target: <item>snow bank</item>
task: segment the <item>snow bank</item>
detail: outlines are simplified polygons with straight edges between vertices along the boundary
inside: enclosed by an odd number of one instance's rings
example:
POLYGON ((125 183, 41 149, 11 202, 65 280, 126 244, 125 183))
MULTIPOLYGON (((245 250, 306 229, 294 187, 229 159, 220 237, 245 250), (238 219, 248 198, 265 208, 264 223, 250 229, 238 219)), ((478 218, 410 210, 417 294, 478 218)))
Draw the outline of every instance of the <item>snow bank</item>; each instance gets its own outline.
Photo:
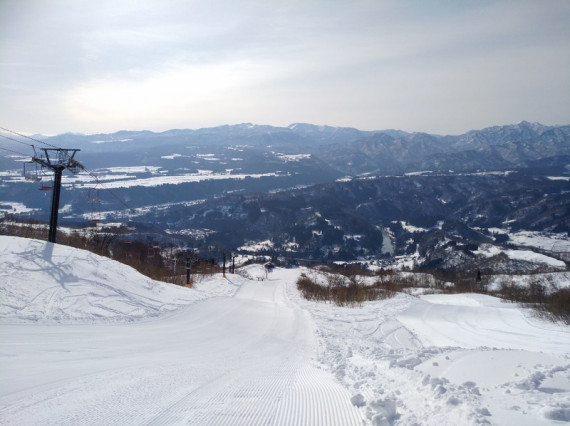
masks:
POLYGON ((566 288, 570 288, 570 271, 564 271, 562 272, 556 272, 539 274, 525 275, 517 275, 500 274, 488 276, 489 282, 486 288, 490 291, 500 291, 503 285, 510 285, 512 284, 522 288, 528 288, 531 284, 536 283, 543 285, 546 294, 550 294, 560 289, 566 288))
POLYGON ((203 283, 192 289, 155 281, 127 266, 96 254, 66 246, 36 240, 4 236, 0 236, 0 318, 18 322, 23 321, 131 321, 172 311, 212 295, 234 294, 236 288, 224 280, 213 281, 205 289, 203 283))
MULTIPOLYGON (((230 297, 213 297, 184 309, 149 320, 124 323, 22 323, 0 320, 0 413, 1 425, 190 425, 266 425, 349 426, 363 425, 360 409, 351 404, 351 394, 337 382, 332 374, 317 368, 312 359, 314 348, 314 329, 309 314, 287 299, 285 288, 295 281, 296 271, 289 270, 271 274, 263 281, 249 280, 236 274, 229 274, 226 280, 219 273, 202 281, 196 290, 180 289, 179 294, 199 293, 199 289, 239 290, 230 297)), ((12 276, 36 266, 31 259, 19 260, 23 256, 38 256, 45 243, 35 242, 14 249, 19 255, 8 254, 12 276)), ((87 255, 81 251, 78 257, 68 250, 60 251, 55 248, 51 258, 61 269, 67 260, 80 260, 88 274, 98 258, 82 259, 87 255)), ((133 285, 115 281, 115 288, 137 292, 130 300, 138 304, 138 298, 150 295, 133 285)), ((57 284, 69 285, 81 279, 71 274, 78 273, 75 264, 57 284)), ((244 268, 248 275, 257 275, 264 269, 258 264, 244 268)), ((161 300, 170 301, 172 287, 166 286, 161 294, 161 300)), ((120 271, 110 261, 104 266, 111 274, 120 271)), ((112 295, 100 300, 101 305, 114 300, 112 295)), ((39 255, 38 264, 44 265, 45 259, 39 255)), ((35 272, 34 277, 40 279, 43 275, 35 272)), ((3 244, 3 254, 10 253, 3 244)), ((42 304, 31 302, 38 309, 42 304)))
POLYGON ((520 306, 481 294, 426 295, 419 298, 400 293, 391 299, 364 303, 360 309, 303 300, 294 283, 304 269, 277 269, 266 276, 262 265, 250 265, 224 279, 217 274, 188 289, 153 281, 120 264, 87 252, 34 240, 0 237, 0 374, 4 382, 0 389, 0 410, 4 424, 144 424, 401 425, 551 425, 570 421, 570 328, 535 318, 520 306), (177 309, 176 313, 158 316, 155 320, 126 323, 135 319, 148 318, 177 309), (178 309, 205 298, 211 298, 188 309, 178 309))
POLYGON ((426 295, 419 298, 401 294, 391 299, 364 303, 361 309, 340 308, 330 304, 304 301, 292 289, 289 296, 310 311, 315 321, 319 346, 317 360, 351 391, 353 404, 362 410, 371 425, 468 425, 487 424, 548 425, 570 420, 570 328, 534 318, 517 304, 503 303, 500 299, 480 294, 426 295))

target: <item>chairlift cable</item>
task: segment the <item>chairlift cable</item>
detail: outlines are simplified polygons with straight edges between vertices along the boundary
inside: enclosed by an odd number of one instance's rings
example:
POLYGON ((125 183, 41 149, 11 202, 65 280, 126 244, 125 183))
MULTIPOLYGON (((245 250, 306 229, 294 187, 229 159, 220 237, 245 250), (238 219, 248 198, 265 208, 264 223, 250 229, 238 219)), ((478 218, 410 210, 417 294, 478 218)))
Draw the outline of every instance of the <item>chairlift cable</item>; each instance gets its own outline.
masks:
POLYGON ((16 142, 26 146, 33 147, 33 145, 29 144, 15 138, 13 138, 9 136, 4 135, 0 133, 0 137, 16 142))
POLYGON ((41 181, 42 177, 39 172, 38 167, 38 163, 37 163, 33 161, 28 161, 23 163, 24 167, 24 176, 25 180, 32 181, 41 181))
POLYGON ((99 195, 99 191, 97 187, 98 183, 94 188, 88 188, 87 197, 90 204, 90 212, 91 210, 90 218, 91 222, 96 225, 98 223, 102 220, 102 215, 98 206, 101 202, 99 195), (95 191, 95 195, 93 195, 93 191, 95 191))
MULTIPOLYGON (((73 158, 78 149, 70 150, 74 153, 70 156, 67 149, 63 149, 54 145, 49 143, 0 126, 0 130, 13 134, 44 145, 48 146, 57 151, 65 157, 67 157, 68 165, 63 167, 75 174, 78 173, 78 169, 86 171, 90 176, 94 177, 98 186, 99 180, 92 171, 86 170, 82 164, 73 158)), ((0 133, 0 137, 31 147, 35 153, 32 157, 32 161, 42 164, 42 166, 49 163, 49 158, 47 163, 40 158, 37 158, 35 146, 5 135, 0 133)), ((54 214, 53 202, 52 204, 52 218, 50 221, 50 234, 48 238, 49 242, 55 242, 55 238, 57 226, 57 208, 54 214)), ((115 193, 109 189, 102 186, 107 190, 123 205, 129 210, 134 211, 131 207, 115 193)), ((53 180, 52 186, 42 185, 40 189, 43 190, 53 189, 53 180)), ((19 155, 28 156, 7 148, 1 148, 4 150, 15 153, 19 155)), ((54 192, 54 201, 57 193, 57 198, 59 201, 59 193, 60 187, 58 183, 57 192, 54 192)), ((61 182, 61 169, 56 172, 54 168, 54 172, 59 174, 58 182, 61 182)), ((47 157, 48 148, 42 148, 45 152, 47 157)))
MULTIPOLYGON (((100 182, 98 177, 91 171, 85 168, 83 170, 92 177, 96 180, 96 185, 100 185, 104 189, 110 193, 113 197, 129 210, 132 211, 135 210, 132 208, 114 192, 110 188, 106 188, 104 184, 100 182)), ((62 149, 52 144, 40 140, 0 126, 0 130, 4 130, 5 131, 33 141, 38 142, 51 147, 55 149, 61 150, 62 149)), ((24 142, 8 136, 0 134, 0 136, 33 148, 35 149, 33 144, 29 144, 24 142)), ((0 148, 9 151, 22 155, 27 156, 27 154, 23 154, 15 151, 12 151, 6 148, 0 148)))
MULTIPOLYGON (((4 127, 0 126, 0 130, 11 133, 18 136, 43 144, 63 153, 66 158, 76 166, 74 167, 83 169, 83 165, 77 161, 72 159, 73 155, 70 157, 66 149, 64 149, 44 141, 31 137, 15 131, 8 129, 4 127)), ((29 144, 7 136, 0 134, 3 137, 31 147, 34 151, 34 157, 36 157, 36 149, 33 144, 29 144)), ((72 173, 76 173, 76 170, 69 168, 72 173)), ((78 151, 77 149, 72 151, 78 151)), ((47 156, 47 150, 46 153, 47 156)))
POLYGON ((4 130, 5 131, 33 141, 36 142, 44 144, 51 147, 55 149, 61 149, 61 148, 46 142, 20 133, 0 126, 0 130, 4 130))
POLYGON ((31 157, 30 155, 26 154, 13 150, 6 148, 0 147, 0 149, 14 153, 20 155, 27 157, 31 157))
POLYGON ((114 192, 109 188, 106 187, 104 183, 99 180, 98 176, 94 174, 95 173, 87 169, 84 169, 85 172, 95 179, 96 182, 95 185, 100 187, 104 190, 107 191, 126 208, 131 211, 135 210, 132 208, 114 192))

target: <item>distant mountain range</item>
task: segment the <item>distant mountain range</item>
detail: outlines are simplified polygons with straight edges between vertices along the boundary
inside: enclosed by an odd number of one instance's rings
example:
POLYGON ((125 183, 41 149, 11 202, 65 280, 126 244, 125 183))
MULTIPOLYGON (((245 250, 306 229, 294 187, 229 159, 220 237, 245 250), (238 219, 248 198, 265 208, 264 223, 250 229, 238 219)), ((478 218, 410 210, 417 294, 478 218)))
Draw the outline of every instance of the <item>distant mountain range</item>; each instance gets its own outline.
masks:
MULTIPOLYGON (((271 239, 282 247, 296 247, 297 256, 326 256, 333 258, 403 252, 417 249, 407 241, 410 234, 396 224, 405 221, 429 230, 442 221, 449 225, 437 230, 473 242, 493 239, 489 234, 475 230, 506 226, 526 229, 565 232, 569 231, 570 201, 568 180, 570 171, 570 125, 548 126, 524 121, 514 125, 497 126, 453 136, 408 133, 397 130, 372 131, 298 123, 283 127, 248 124, 230 125, 194 130, 170 130, 165 132, 131 131, 91 135, 65 134, 44 139, 51 146, 81 149, 76 158, 90 171, 76 176, 65 173, 61 204, 61 217, 64 223, 88 222, 95 217, 102 222, 145 222, 158 226, 153 232, 170 229, 162 238, 181 238, 199 234, 203 244, 223 240, 227 246, 235 249, 250 240, 271 239), (395 249, 389 250, 388 234, 395 249)), ((47 221, 49 198, 37 190, 38 185, 22 179, 22 163, 26 159, 3 149, 0 153, 1 202, 0 211, 47 221)), ((1 139, 2 147, 20 152, 26 149, 21 143, 1 139)), ((43 180, 50 180, 50 174, 44 171, 43 180)), ((412 239, 418 243, 422 237, 414 235, 412 239)))
POLYGON ((230 125, 194 130, 171 130, 160 133, 145 131, 122 131, 111 134, 84 135, 66 134, 50 138, 45 141, 58 146, 77 147, 88 153, 103 152, 132 152, 163 153, 169 149, 186 149, 190 147, 218 148, 230 145, 244 145, 261 149, 267 148, 292 153, 310 153, 341 173, 356 175, 368 173, 389 174, 428 170, 437 171, 460 170, 466 171, 483 170, 493 170, 527 166, 538 160, 570 155, 570 126, 548 126, 524 121, 514 125, 496 126, 455 136, 442 136, 423 133, 408 133, 396 130, 364 131, 352 128, 323 126, 299 123, 286 127, 246 124, 230 125))

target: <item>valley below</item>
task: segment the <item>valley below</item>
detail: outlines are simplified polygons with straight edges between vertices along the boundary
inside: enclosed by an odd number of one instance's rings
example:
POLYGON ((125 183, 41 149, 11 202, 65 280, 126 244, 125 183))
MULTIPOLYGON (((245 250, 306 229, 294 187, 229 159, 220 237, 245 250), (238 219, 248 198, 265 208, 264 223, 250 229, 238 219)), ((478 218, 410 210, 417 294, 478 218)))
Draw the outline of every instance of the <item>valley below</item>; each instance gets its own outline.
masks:
MULTIPOLYGON (((67 134, 30 142, 77 148, 83 171, 63 175, 59 220, 60 226, 115 234, 119 240, 153 241, 164 247, 192 248, 206 256, 261 256, 288 265, 304 262, 355 262, 382 267, 402 263, 398 259, 407 257, 406 265, 446 271, 462 269, 467 275, 483 269, 487 274, 510 272, 541 272, 559 270, 563 263, 527 261, 522 256, 478 256, 480 246, 495 246, 498 254, 521 248, 515 235, 522 232, 534 233, 543 244, 524 244, 524 248, 565 263, 569 259, 570 205, 570 126, 543 126, 537 123, 522 122, 515 125, 497 126, 456 136, 442 136, 391 130, 374 132, 297 123, 284 128, 248 124, 193 130, 173 130, 161 133, 123 131, 107 135, 83 135, 67 134)), ((51 192, 38 190, 42 185, 50 188, 50 171, 35 169, 27 157, 10 154, 0 158, 2 198, 0 208, 5 221, 48 221, 51 192)), ((21 143, 12 145, 21 151, 21 143)))

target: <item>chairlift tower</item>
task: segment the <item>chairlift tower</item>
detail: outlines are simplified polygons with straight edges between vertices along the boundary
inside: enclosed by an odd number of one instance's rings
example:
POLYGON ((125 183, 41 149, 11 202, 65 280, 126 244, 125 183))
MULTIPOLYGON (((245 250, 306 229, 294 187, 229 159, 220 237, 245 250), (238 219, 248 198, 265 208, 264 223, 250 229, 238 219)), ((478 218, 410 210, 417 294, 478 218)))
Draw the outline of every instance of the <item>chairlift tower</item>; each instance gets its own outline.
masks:
POLYGON ((79 169, 84 169, 80 162, 74 159, 75 154, 81 150, 77 149, 45 148, 40 148, 45 154, 37 156, 34 147, 34 156, 31 161, 39 164, 43 167, 50 169, 54 171, 54 181, 52 197, 52 202, 50 218, 50 224, 48 238, 48 242, 55 243, 56 239, 58 216, 59 204, 61 188, 61 182, 63 170, 68 169, 73 173, 77 173, 79 169))

